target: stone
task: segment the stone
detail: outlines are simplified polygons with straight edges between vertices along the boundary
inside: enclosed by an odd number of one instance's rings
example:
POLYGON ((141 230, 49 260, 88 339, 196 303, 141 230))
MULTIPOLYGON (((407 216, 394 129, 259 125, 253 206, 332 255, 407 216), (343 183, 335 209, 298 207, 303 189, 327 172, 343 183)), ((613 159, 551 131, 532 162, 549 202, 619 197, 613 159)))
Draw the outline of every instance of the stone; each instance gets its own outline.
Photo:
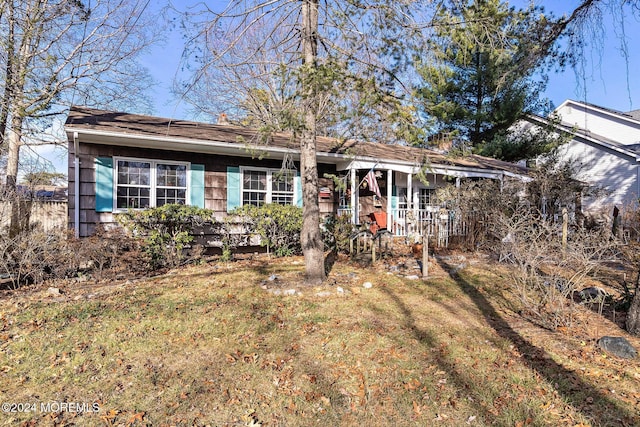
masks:
POLYGON ((337 289, 336 288, 338 294, 342 294, 344 293, 344 289, 342 287, 338 286, 337 289))
POLYGON ((416 280, 420 279, 420 277, 416 275, 409 275, 404 277, 407 279, 410 280, 416 280))
POLYGON ((602 299, 607 298, 608 294, 603 288, 592 286, 593 287, 588 287, 580 291, 579 294, 582 300, 587 300, 602 299))
POLYGON ((371 282, 365 282, 362 286, 364 287, 362 288, 369 289, 373 287, 371 286, 373 286, 371 282))
POLYGON ((278 278, 278 276, 274 274, 273 274, 268 278, 269 279, 267 280, 272 282, 277 280, 278 278))
POLYGON ((296 290, 294 289, 286 289, 288 290, 284 290, 283 293, 285 295, 291 296, 296 294, 296 290))
POLYGON ((321 297, 327 297, 332 295, 332 293, 324 291, 316 293, 316 296, 321 297))
POLYGON ((62 292, 61 292, 59 288, 51 287, 49 287, 47 291, 48 294, 51 295, 56 296, 60 296, 62 292))
POLYGON ((625 338, 621 337, 604 336, 597 341, 598 346, 602 349, 618 357, 628 359, 634 359, 637 355, 637 351, 625 338))

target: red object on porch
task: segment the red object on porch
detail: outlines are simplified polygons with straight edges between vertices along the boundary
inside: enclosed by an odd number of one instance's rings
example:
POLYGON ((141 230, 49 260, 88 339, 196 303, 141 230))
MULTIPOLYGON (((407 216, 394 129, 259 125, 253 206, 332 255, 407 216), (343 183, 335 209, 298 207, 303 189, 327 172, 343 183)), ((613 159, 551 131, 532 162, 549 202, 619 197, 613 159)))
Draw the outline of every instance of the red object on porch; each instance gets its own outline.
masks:
POLYGON ((373 212, 369 214, 370 219, 375 223, 371 225, 370 229, 372 233, 376 234, 378 230, 387 228, 387 217, 386 212, 373 212))

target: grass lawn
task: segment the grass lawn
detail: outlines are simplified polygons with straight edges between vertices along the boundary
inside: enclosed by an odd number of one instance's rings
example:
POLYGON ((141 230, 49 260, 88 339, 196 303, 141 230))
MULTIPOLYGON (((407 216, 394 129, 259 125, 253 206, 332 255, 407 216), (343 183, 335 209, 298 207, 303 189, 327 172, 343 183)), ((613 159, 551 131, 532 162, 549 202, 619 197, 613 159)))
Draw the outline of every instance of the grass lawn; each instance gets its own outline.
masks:
POLYGON ((432 264, 432 278, 425 282, 387 273, 381 261, 376 267, 363 268, 345 261, 336 262, 326 285, 310 289, 300 285, 304 265, 301 258, 270 259, 259 257, 231 263, 210 263, 178 269, 162 276, 133 281, 61 282, 0 294, 0 402, 6 403, 0 416, 0 425, 157 426, 234 426, 253 425, 276 426, 550 426, 640 426, 640 359, 622 361, 599 350, 594 341, 602 335, 624 336, 638 349, 640 340, 627 335, 610 320, 584 308, 576 326, 553 332, 536 327, 517 316, 506 285, 509 277, 507 269, 482 257, 467 261, 464 268, 449 275, 451 266, 432 264), (61 296, 47 290, 49 285, 61 288, 61 296))

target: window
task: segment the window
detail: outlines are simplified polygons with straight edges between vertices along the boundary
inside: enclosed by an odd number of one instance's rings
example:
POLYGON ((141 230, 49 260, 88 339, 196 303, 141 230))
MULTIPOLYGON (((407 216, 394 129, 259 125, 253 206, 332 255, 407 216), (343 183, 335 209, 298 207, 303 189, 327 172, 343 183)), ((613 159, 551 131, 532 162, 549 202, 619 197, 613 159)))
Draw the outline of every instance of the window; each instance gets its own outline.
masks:
POLYGON ((279 170, 259 169, 242 168, 242 205, 249 204, 259 206, 268 203, 275 203, 285 205, 289 205, 294 204, 294 175, 291 171, 283 173, 279 170))
POLYGON ((405 187, 397 187, 396 192, 397 190, 397 208, 403 210, 408 209, 408 205, 407 188, 405 187))
POLYGON ((419 209, 424 210, 426 209, 433 204, 435 195, 435 189, 423 188, 421 190, 420 188, 419 203, 419 209))
POLYGON ((131 209, 139 209, 162 206, 166 204, 186 204, 187 198, 187 176, 188 164, 171 162, 130 159, 116 159, 116 190, 115 195, 116 209, 120 210, 131 209))

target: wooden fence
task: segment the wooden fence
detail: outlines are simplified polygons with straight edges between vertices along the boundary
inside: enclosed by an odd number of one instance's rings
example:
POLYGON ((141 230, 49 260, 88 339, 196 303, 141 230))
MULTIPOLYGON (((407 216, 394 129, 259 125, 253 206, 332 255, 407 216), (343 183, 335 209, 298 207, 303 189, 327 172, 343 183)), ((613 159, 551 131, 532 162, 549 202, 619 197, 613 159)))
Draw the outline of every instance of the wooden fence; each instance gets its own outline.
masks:
MULTIPOLYGON (((30 225, 28 226, 40 227, 46 232, 65 231, 68 226, 67 201, 28 200, 30 201, 20 201, 18 216, 22 226, 30 225)), ((12 207, 10 202, 4 201, 0 201, 0 227, 4 229, 10 225, 12 214, 12 207)))

